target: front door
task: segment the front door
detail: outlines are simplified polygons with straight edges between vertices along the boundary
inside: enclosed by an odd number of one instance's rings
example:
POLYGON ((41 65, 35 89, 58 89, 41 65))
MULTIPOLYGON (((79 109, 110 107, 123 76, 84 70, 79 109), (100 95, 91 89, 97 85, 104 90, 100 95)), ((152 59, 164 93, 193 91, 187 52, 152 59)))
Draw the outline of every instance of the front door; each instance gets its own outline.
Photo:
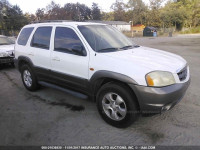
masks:
POLYGON ((86 49, 83 43, 79 37, 77 32, 71 27, 56 27, 54 30, 54 41, 53 48, 51 54, 52 73, 54 74, 55 79, 59 80, 61 84, 63 84, 67 83, 66 85, 77 88, 85 87, 87 86, 88 76, 88 72, 89 54, 86 50, 86 49), (83 50, 86 55, 87 56, 82 56, 78 55, 71 50, 75 47, 82 47, 83 50))

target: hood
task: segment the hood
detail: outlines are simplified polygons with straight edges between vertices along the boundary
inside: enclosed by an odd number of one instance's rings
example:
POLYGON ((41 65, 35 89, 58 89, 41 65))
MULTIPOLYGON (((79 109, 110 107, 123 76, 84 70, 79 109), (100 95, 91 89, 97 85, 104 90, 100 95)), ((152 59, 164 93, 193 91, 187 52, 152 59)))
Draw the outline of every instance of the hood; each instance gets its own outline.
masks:
POLYGON ((157 71, 155 70, 164 71, 168 71, 174 73, 176 73, 180 71, 185 66, 187 62, 181 57, 175 54, 151 48, 141 46, 141 47, 131 49, 127 50, 117 51, 118 52, 101 53, 104 55, 118 59, 120 61, 126 61, 133 64, 134 66, 136 65, 141 67, 142 70, 144 68, 150 71, 157 71))
POLYGON ((4 52, 13 51, 14 51, 14 44, 10 44, 12 45, 0 45, 0 53, 4 52))

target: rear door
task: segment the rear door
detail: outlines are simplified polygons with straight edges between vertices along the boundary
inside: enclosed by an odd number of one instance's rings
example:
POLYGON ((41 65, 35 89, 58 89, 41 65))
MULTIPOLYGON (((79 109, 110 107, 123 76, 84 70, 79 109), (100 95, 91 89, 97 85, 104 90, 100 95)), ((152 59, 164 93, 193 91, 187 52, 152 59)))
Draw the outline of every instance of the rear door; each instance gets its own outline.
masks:
POLYGON ((30 43, 30 55, 31 55, 33 59, 32 60, 39 78, 46 78, 47 75, 48 77, 51 68, 50 55, 50 43, 51 35, 53 27, 51 26, 39 26, 41 27, 37 27, 32 37, 32 39, 30 43))
POLYGON ((84 43, 80 37, 79 38, 79 34, 73 27, 67 26, 66 27, 60 26, 56 26, 54 30, 54 42, 52 51, 51 55, 52 73, 53 73, 55 78, 60 81, 61 85, 63 83, 67 83, 68 86, 78 88, 80 89, 81 87, 84 88, 87 86, 88 76, 88 72, 89 54, 84 43), (74 54, 72 50, 73 46, 78 46, 83 48, 84 54, 85 52, 86 56, 82 56, 74 54))

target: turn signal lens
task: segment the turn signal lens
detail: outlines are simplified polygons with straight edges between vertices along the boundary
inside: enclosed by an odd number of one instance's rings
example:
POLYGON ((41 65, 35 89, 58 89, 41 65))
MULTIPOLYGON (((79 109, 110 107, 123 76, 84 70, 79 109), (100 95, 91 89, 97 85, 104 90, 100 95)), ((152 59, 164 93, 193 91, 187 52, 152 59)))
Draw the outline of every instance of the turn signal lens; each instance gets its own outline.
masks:
POLYGON ((150 86, 154 86, 154 83, 152 78, 148 75, 146 77, 148 85, 150 86))

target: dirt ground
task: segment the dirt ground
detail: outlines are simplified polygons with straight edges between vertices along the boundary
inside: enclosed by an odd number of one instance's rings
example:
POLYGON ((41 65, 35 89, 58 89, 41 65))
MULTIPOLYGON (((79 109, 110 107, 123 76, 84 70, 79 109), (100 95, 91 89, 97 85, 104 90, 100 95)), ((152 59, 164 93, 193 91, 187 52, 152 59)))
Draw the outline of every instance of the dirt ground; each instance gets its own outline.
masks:
POLYGON ((6 66, 0 69, 0 84, 1 88, 0 93, 0 145, 78 145, 199 145, 200 147, 200 62, 200 36, 195 36, 192 35, 188 36, 169 37, 153 38, 135 38, 133 39, 137 44, 160 49, 181 55, 182 57, 186 59, 190 67, 192 81, 188 90, 182 101, 171 110, 163 114, 150 117, 141 117, 131 127, 124 129, 115 128, 105 123, 100 117, 97 111, 95 103, 87 99, 76 97, 67 93, 46 87, 42 87, 39 91, 31 93, 26 90, 23 85, 21 80, 20 73, 14 68, 6 66))

